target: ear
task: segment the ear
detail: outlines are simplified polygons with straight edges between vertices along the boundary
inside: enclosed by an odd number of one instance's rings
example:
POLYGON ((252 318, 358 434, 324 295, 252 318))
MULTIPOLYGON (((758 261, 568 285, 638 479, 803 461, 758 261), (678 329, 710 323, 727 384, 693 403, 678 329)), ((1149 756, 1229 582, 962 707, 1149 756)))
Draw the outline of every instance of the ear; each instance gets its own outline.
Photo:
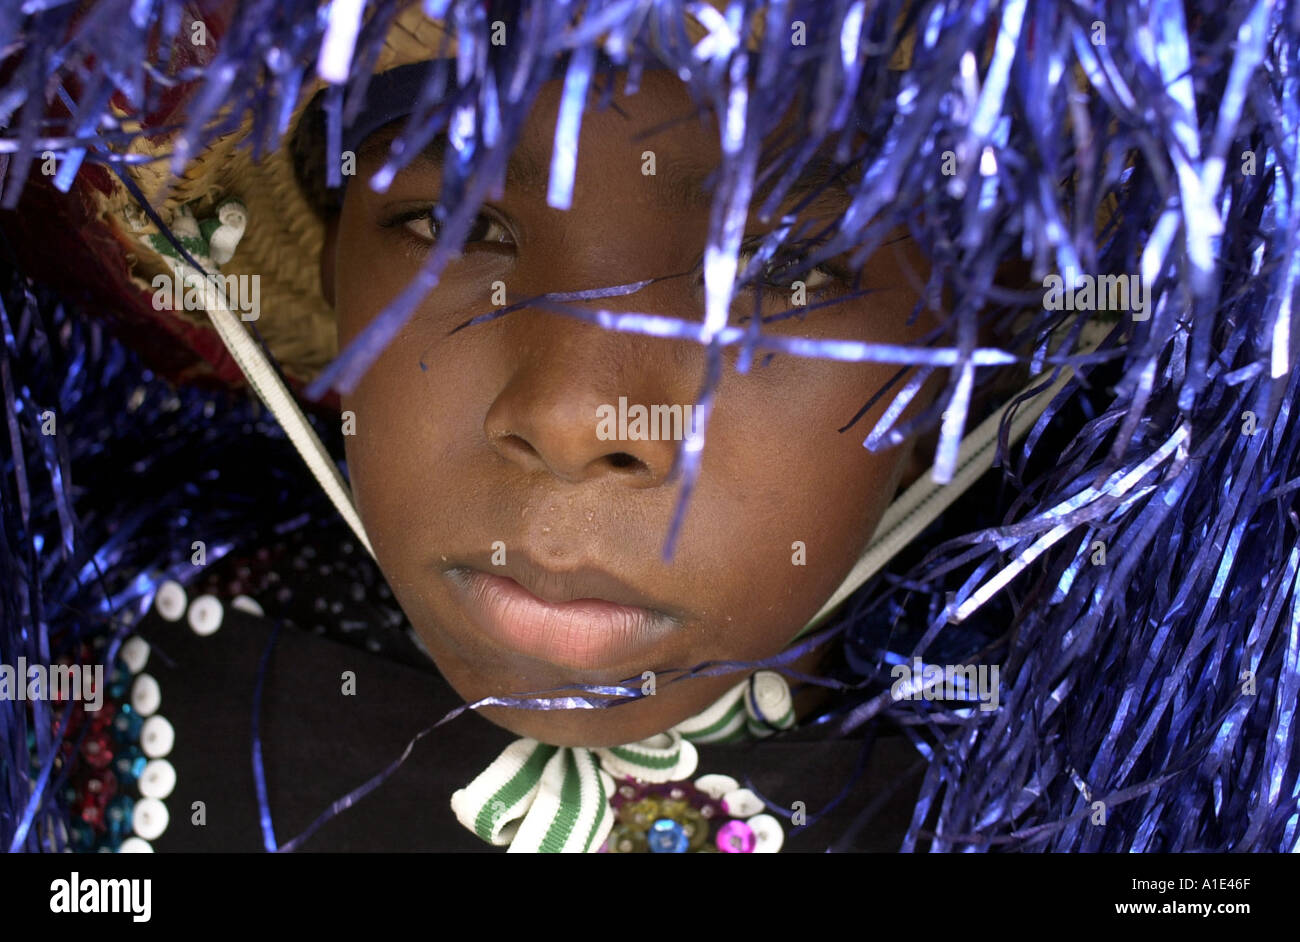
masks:
POLYGON ((335 305, 335 250, 337 242, 339 213, 332 213, 326 221, 324 240, 319 260, 319 272, 322 295, 332 309, 335 305))

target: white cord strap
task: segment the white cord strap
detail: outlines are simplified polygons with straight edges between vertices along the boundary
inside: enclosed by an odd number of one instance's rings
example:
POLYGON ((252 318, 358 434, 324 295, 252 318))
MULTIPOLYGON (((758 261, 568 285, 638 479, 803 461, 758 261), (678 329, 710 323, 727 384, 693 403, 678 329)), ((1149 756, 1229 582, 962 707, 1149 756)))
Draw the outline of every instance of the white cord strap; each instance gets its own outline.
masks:
POLYGON ((206 278, 201 272, 179 261, 172 262, 178 277, 183 277, 186 286, 198 286, 205 294, 205 309, 218 334, 259 398, 273 414, 327 496, 373 559, 375 554, 352 499, 349 488, 295 400, 241 322, 229 309, 215 278, 206 278))

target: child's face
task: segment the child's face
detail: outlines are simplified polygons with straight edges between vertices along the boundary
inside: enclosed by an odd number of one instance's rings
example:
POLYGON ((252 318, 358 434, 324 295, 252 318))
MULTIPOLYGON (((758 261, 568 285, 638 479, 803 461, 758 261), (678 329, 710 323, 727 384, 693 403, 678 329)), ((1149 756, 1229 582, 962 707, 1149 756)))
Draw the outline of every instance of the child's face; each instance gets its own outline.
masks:
MULTIPOLYGON (((350 474, 363 521, 390 586, 446 678, 466 700, 544 690, 571 682, 608 683, 716 659, 757 660, 780 652, 846 576, 904 478, 910 446, 873 454, 861 445, 890 395, 846 433, 837 432, 895 370, 893 365, 851 364, 783 355, 735 373, 736 348, 728 348, 698 480, 673 559, 665 564, 660 550, 681 490, 669 477, 677 441, 607 440, 598 435, 598 407, 693 405, 705 376, 705 352, 696 342, 616 332, 534 307, 446 336, 452 327, 495 308, 493 282, 504 281, 510 301, 551 291, 576 291, 691 271, 704 252, 709 212, 707 195, 687 206, 667 185, 674 170, 711 170, 720 154, 713 123, 688 118, 638 140, 633 135, 681 117, 692 106, 686 88, 667 72, 650 72, 635 96, 614 96, 618 108, 584 115, 572 209, 550 209, 545 194, 561 82, 548 83, 533 110, 519 149, 529 173, 487 204, 466 249, 342 407, 355 413, 355 435, 346 439, 350 474), (656 175, 642 174, 647 150, 655 152, 656 175)), ((346 344, 405 287, 429 249, 430 225, 419 217, 441 185, 441 170, 432 160, 413 164, 381 195, 364 185, 387 153, 382 143, 359 154, 358 171, 327 241, 322 276, 338 312, 340 347, 346 344)), ((646 738, 702 710, 744 674, 668 684, 661 674, 656 695, 615 709, 575 711, 485 710, 499 726, 556 744, 609 745, 646 738)), ((874 293, 763 329, 787 335, 908 343, 933 326, 928 312, 907 327, 924 261, 907 239, 870 259, 862 281, 874 293)), ((585 302, 585 306, 704 319, 700 269, 624 296, 585 302)), ((845 209, 846 197, 830 192, 800 213, 824 224, 845 209)), ((764 298, 765 316, 790 308, 788 286, 764 298)), ((733 324, 752 312, 753 292, 746 289, 733 308, 733 324)), ((827 275, 804 273, 811 305, 827 275)), ((754 215, 745 236, 769 231, 754 215)))

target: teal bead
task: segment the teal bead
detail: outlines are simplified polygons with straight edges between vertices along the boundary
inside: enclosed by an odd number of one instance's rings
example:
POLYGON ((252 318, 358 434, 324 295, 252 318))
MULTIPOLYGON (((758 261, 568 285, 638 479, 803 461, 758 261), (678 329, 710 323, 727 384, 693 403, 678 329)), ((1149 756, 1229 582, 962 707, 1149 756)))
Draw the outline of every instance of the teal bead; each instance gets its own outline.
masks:
POLYGON ((137 741, 143 721, 138 712, 131 708, 129 704, 124 704, 113 722, 114 731, 125 741, 137 741))
POLYGON ((84 822, 78 820, 71 823, 68 830, 68 844, 75 852, 88 852, 92 850, 95 842, 95 836, 93 828, 84 822))
POLYGON ((148 761, 142 754, 138 746, 131 745, 121 749, 116 756, 112 764, 113 771, 121 787, 125 789, 135 785, 148 761))
POLYGON ((132 817, 134 802, 129 796, 119 795, 109 802, 105 816, 108 838, 114 849, 124 840, 131 835, 133 826, 132 817))
POLYGON ((130 757, 119 755, 114 760, 112 766, 113 771, 121 786, 125 788, 134 785, 136 777, 132 775, 132 765, 133 761, 130 757))

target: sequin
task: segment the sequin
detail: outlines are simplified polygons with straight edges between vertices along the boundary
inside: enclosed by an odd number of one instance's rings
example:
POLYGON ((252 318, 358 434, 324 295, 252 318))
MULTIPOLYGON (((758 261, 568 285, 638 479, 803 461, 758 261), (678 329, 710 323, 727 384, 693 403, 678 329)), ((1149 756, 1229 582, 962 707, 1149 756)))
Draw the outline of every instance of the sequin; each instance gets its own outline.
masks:
POLYGON ((135 747, 128 747, 113 759, 112 767, 113 771, 120 785, 124 788, 130 788, 135 785, 147 761, 135 747))
POLYGON ((80 852, 88 852, 93 848, 95 840, 94 828, 82 821, 73 820, 68 829, 68 844, 74 850, 80 852))
POLYGON ((681 821, 686 813, 691 808, 687 802, 680 800, 674 800, 670 798, 661 802, 660 813, 663 817, 672 819, 677 821, 681 821))
POLYGON ((109 738, 105 733, 99 733, 87 738, 82 744, 80 752, 84 760, 94 769, 104 769, 112 763, 114 755, 109 738))
POLYGON ((708 819, 701 812, 694 809, 688 808, 680 820, 684 831, 688 839, 690 851, 698 851, 708 843, 709 833, 710 828, 708 819))
POLYGON ((719 830, 715 843, 720 851, 730 853, 752 853, 755 845, 755 836, 749 825, 742 821, 733 820, 723 825, 719 830))
POLYGON ((729 792, 739 788, 739 782, 730 776, 718 774, 707 774, 696 779, 694 784, 697 789, 714 799, 719 799, 729 792))
POLYGON ((746 788, 738 788, 726 794, 722 800, 722 807, 731 816, 741 818, 747 818, 764 811, 766 807, 761 799, 752 791, 746 788))
POLYGON ((619 818, 621 822, 642 831, 648 830, 652 823, 662 815, 659 802, 653 798, 647 797, 625 805, 619 812, 619 818))
POLYGON ((681 824, 668 818, 660 818, 653 823, 647 838, 650 851, 657 853, 685 853, 689 845, 689 838, 681 824))
POLYGON ((141 748, 145 755, 151 758, 161 758, 167 756, 170 752, 174 743, 174 730, 170 723, 163 717, 159 715, 154 715, 146 720, 141 731, 141 748))
POLYGON ((107 834, 109 840, 116 850, 124 840, 130 836, 133 826, 133 814, 134 802, 128 795, 119 795, 112 800, 105 811, 105 818, 107 834))
POLYGON ((119 738, 125 741, 133 741, 138 739, 139 732, 144 720, 140 715, 128 702, 121 706, 113 720, 112 724, 114 731, 119 738))
POLYGON ((161 801, 151 798, 143 798, 134 805, 132 816, 132 822, 135 833, 146 840, 153 840, 160 836, 167 828, 169 821, 169 815, 166 807, 161 801))
POLYGON ((755 840, 754 853, 778 853, 784 843, 784 832, 779 820, 769 814, 759 814, 745 820, 754 834, 755 840))
POLYGON ((173 766, 166 759, 153 759, 148 762, 139 778, 139 791, 145 797, 155 798, 161 800, 170 796, 176 784, 177 775, 173 766))
POLYGON ((213 595, 203 595, 196 599, 190 605, 187 619, 192 631, 201 636, 210 636, 220 628, 224 617, 224 610, 219 600, 213 595))
POLYGON ((643 832, 623 824, 616 824, 613 829, 608 840, 608 848, 610 853, 642 853, 648 851, 648 844, 646 836, 643 832))
POLYGON ((173 580, 167 580, 160 584, 154 599, 155 608, 164 619, 172 622, 179 621, 184 615, 187 605, 187 596, 183 587, 177 582, 173 580))

